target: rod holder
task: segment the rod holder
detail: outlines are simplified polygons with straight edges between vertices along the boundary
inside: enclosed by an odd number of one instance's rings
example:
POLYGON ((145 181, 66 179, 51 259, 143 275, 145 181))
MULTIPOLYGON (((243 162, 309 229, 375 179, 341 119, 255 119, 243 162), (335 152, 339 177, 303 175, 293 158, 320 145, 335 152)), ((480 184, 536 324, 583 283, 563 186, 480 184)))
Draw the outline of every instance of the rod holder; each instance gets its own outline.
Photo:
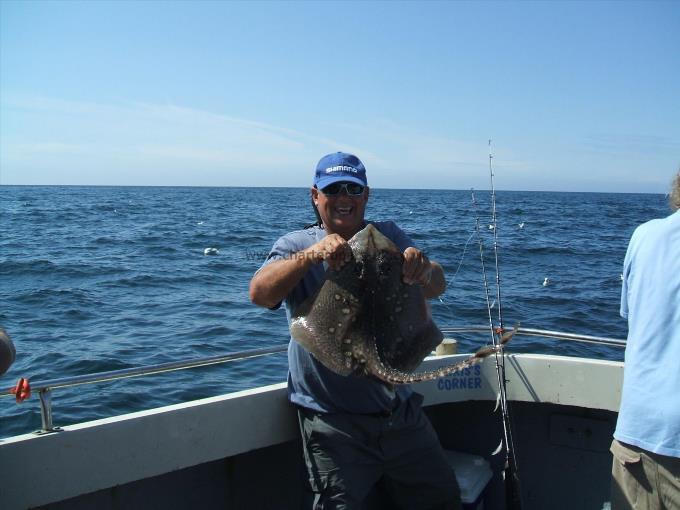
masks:
POLYGON ((452 338, 444 338, 440 344, 436 346, 435 352, 437 356, 440 356, 457 354, 458 350, 457 345, 457 340, 452 338))

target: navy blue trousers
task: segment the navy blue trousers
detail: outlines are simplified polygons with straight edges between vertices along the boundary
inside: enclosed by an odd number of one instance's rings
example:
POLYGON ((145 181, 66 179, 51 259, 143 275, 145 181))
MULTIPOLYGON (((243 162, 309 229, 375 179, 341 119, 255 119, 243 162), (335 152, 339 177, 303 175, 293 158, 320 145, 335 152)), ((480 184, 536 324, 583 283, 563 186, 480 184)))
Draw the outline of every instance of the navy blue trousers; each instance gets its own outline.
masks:
POLYGON ((421 408, 422 396, 415 393, 407 402, 403 402, 391 413, 368 415, 336 413, 332 414, 315 412, 304 408, 298 408, 304 455, 313 500, 307 508, 318 510, 365 510, 365 499, 378 483, 391 500, 389 507, 411 510, 461 509, 460 491, 454 474, 446 459, 435 432, 421 408))

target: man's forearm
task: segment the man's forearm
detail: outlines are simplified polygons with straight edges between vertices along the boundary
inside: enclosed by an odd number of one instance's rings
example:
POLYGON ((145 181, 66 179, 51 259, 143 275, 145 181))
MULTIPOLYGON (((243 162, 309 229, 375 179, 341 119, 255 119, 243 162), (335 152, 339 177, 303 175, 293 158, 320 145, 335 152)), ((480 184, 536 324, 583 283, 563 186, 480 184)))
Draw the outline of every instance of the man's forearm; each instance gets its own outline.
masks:
POLYGON ((323 261, 327 262, 330 268, 339 269, 351 256, 351 251, 346 240, 337 234, 329 234, 319 242, 304 250, 292 254, 284 259, 270 263, 257 272, 252 279, 250 285, 250 298, 252 302, 258 305, 270 308, 274 307, 284 299, 312 266, 323 261))
POLYGON ((254 275, 250 283, 249 295, 252 302, 263 307, 272 308, 282 301, 302 278, 314 263, 313 256, 303 251, 292 255, 291 257, 275 261, 265 266, 254 275))

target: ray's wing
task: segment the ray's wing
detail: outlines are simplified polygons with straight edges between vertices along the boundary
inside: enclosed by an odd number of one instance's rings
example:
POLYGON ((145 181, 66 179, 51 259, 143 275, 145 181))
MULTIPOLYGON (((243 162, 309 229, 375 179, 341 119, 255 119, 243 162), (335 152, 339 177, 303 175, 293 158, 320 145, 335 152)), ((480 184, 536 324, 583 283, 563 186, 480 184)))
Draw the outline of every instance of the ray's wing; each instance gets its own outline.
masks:
POLYGON ((395 256, 390 254, 378 261, 378 275, 380 292, 373 296, 373 306, 376 325, 376 340, 378 351, 383 362, 388 367, 407 372, 413 371, 422 361, 441 341, 443 336, 432 320, 429 308, 421 287, 416 285, 408 285, 402 282, 402 255, 395 256))
POLYGON ((299 343, 327 368, 341 375, 349 375, 356 367, 352 364, 351 348, 352 339, 357 337, 355 324, 362 308, 361 301, 361 282, 355 275, 361 269, 354 259, 342 266, 340 271, 327 270, 326 279, 317 293, 306 300, 296 309, 292 317, 290 329, 292 338, 299 343))

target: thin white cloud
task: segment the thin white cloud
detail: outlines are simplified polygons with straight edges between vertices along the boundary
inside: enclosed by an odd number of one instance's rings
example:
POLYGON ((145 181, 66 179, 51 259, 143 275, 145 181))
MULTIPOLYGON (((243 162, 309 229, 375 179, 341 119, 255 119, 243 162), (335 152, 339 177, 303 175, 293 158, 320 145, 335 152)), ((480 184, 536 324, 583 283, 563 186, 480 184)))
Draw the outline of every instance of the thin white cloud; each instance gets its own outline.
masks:
POLYGON ((602 133, 585 136, 583 143, 587 150, 607 155, 634 154, 647 155, 659 151, 676 151, 680 150, 680 141, 664 136, 628 133, 624 134, 610 134, 602 133))
POLYGON ((450 174, 466 166, 484 165, 484 152, 482 146, 411 131, 394 124, 335 126, 328 132, 340 133, 344 140, 315 135, 267 123, 169 104, 130 103, 122 104, 105 104, 40 97, 3 97, 4 125, 9 133, 4 139, 1 153, 4 182, 120 184, 189 184, 196 183, 222 185, 309 185, 314 164, 322 154, 337 150, 355 153, 367 163, 372 183, 384 187, 421 187, 439 183, 436 187, 446 187, 450 174), (367 149, 362 142, 355 139, 370 140, 373 149, 367 149), (407 179, 394 179, 403 173, 407 179))
POLYGON ((28 142, 11 144, 9 147, 15 154, 34 154, 57 155, 82 155, 92 152, 93 148, 80 144, 55 142, 51 141, 45 142, 28 142))
MULTIPOLYGON (((474 141, 462 140, 383 119, 366 119, 350 124, 335 123, 331 120, 306 132, 259 121, 170 104, 132 103, 106 104, 41 97, 11 96, 3 94, 0 110, 0 184, 80 184, 262 186, 309 186, 314 166, 320 155, 337 150, 355 153, 364 161, 369 171, 369 182, 372 187, 482 189, 489 187, 487 140, 474 141)), ((523 147, 524 153, 531 154, 531 160, 518 155, 523 149, 493 142, 496 188, 501 189, 552 189, 601 191, 616 190, 635 181, 642 181, 641 174, 649 173, 647 189, 665 191, 669 152, 677 153, 678 143, 663 137, 635 135, 604 135, 592 135, 580 143, 556 142, 549 146, 523 147)))
MULTIPOLYGON (((356 125, 342 124, 332 126, 334 130, 341 129, 360 137, 364 137, 375 141, 383 150, 378 153, 374 159, 367 157, 366 162, 371 165, 373 179, 381 185, 392 187, 421 187, 466 189, 471 187, 478 188, 485 188, 489 186, 488 157, 489 149, 487 140, 473 141, 464 140, 421 131, 414 127, 402 126, 387 119, 380 119, 371 124, 356 125)), ((492 145, 494 168, 504 170, 498 173, 508 184, 516 172, 525 171, 533 165, 519 158, 508 147, 492 145)))
POLYGON ((311 178, 302 169, 309 169, 322 150, 330 151, 347 144, 260 122, 171 105, 144 104, 106 105, 40 97, 32 98, 21 97, 3 100, 3 140, 1 150, 4 183, 33 182, 39 179, 52 183, 60 183, 59 168, 95 167, 100 169, 96 177, 91 173, 81 176, 81 183, 149 184, 149 176, 156 175, 161 167, 166 178, 173 173, 180 181, 169 184, 190 184, 205 172, 214 178, 216 170, 220 170, 218 185, 267 185, 265 181, 251 172, 257 169, 274 178, 275 184, 306 185, 311 178), (282 170, 301 169, 300 178, 276 176, 282 170), (136 176, 133 182, 118 182, 121 175, 136 176), (187 173, 182 181, 183 169, 187 173), (243 171, 250 171, 251 178, 243 171))

